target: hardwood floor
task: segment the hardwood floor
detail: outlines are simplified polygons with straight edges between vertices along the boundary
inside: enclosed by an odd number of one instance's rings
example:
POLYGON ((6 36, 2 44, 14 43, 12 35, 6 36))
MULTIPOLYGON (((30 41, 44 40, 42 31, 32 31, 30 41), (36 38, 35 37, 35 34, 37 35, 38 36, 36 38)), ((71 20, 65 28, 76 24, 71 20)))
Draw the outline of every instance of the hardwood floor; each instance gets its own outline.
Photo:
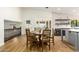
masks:
MULTIPOLYGON (((4 45, 0 47, 0 51, 2 52, 41 52, 41 48, 32 47, 34 48, 30 51, 30 49, 28 48, 26 48, 26 36, 25 35, 23 36, 16 37, 6 42, 4 45)), ((54 46, 51 42, 51 47, 50 51, 49 51, 48 47, 44 47, 44 52, 70 52, 74 52, 74 49, 72 48, 75 48, 66 42, 62 42, 60 37, 56 36, 58 37, 55 37, 55 44, 54 46)))

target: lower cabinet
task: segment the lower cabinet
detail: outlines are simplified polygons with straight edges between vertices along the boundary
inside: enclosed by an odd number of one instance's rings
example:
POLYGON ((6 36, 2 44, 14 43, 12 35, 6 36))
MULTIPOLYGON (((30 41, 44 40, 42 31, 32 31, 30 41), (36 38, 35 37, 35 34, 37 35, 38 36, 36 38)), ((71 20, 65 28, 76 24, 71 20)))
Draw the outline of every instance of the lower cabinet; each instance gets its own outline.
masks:
POLYGON ((79 51, 79 32, 77 33, 78 32, 69 31, 68 36, 68 42, 72 44, 73 45, 74 45, 76 51, 79 51))
POLYGON ((5 29, 4 32, 4 40, 5 42, 9 40, 14 37, 21 35, 21 28, 16 28, 18 29, 5 29))
POLYGON ((69 31, 69 35, 68 33, 69 38, 68 39, 69 43, 70 43, 75 46, 75 43, 77 39, 77 34, 74 32, 69 31))
POLYGON ((75 42, 76 44, 76 48, 78 52, 79 50, 79 31, 77 34, 77 41, 75 42))

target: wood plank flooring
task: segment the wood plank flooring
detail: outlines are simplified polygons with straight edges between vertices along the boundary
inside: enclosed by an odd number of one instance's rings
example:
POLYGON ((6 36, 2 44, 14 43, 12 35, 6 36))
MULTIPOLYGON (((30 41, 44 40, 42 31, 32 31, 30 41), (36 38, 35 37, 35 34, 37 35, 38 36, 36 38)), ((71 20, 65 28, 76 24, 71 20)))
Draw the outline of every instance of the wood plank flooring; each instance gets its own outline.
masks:
MULTIPOLYGON (((41 48, 32 47, 34 48, 30 51, 30 49, 28 48, 26 48, 26 36, 24 35, 22 36, 16 37, 8 41, 2 46, 0 47, 0 51, 3 52, 42 52, 41 48)), ((75 51, 73 46, 72 46, 66 42, 62 42, 61 39, 61 37, 57 36, 55 36, 55 44, 54 46, 51 42, 51 47, 50 51, 49 51, 48 47, 44 47, 44 52, 73 52, 75 51)))

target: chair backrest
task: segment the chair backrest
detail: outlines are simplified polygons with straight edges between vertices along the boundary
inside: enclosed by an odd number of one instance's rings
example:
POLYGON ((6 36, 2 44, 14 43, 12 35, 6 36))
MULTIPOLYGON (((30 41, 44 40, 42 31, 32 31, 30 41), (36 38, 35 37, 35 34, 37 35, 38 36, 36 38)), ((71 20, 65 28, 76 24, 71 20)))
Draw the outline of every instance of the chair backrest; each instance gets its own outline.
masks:
POLYGON ((32 42, 32 37, 30 35, 30 29, 26 29, 26 35, 27 41, 28 41, 32 42))
POLYGON ((34 35, 35 34, 31 35, 32 33, 31 34, 30 29, 26 29, 26 37, 28 41, 34 41, 36 39, 34 35))
POLYGON ((43 35, 44 39, 46 36, 50 37, 51 35, 51 30, 43 30, 43 33, 44 37, 43 35))

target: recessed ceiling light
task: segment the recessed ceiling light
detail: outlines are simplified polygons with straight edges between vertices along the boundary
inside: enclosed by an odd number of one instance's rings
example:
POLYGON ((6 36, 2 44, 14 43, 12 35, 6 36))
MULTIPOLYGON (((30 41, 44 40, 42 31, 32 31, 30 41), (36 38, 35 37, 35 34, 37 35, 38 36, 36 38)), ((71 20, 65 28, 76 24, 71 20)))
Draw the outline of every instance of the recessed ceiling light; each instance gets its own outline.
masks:
POLYGON ((57 8, 58 11, 62 10, 60 9, 62 8, 57 8))

